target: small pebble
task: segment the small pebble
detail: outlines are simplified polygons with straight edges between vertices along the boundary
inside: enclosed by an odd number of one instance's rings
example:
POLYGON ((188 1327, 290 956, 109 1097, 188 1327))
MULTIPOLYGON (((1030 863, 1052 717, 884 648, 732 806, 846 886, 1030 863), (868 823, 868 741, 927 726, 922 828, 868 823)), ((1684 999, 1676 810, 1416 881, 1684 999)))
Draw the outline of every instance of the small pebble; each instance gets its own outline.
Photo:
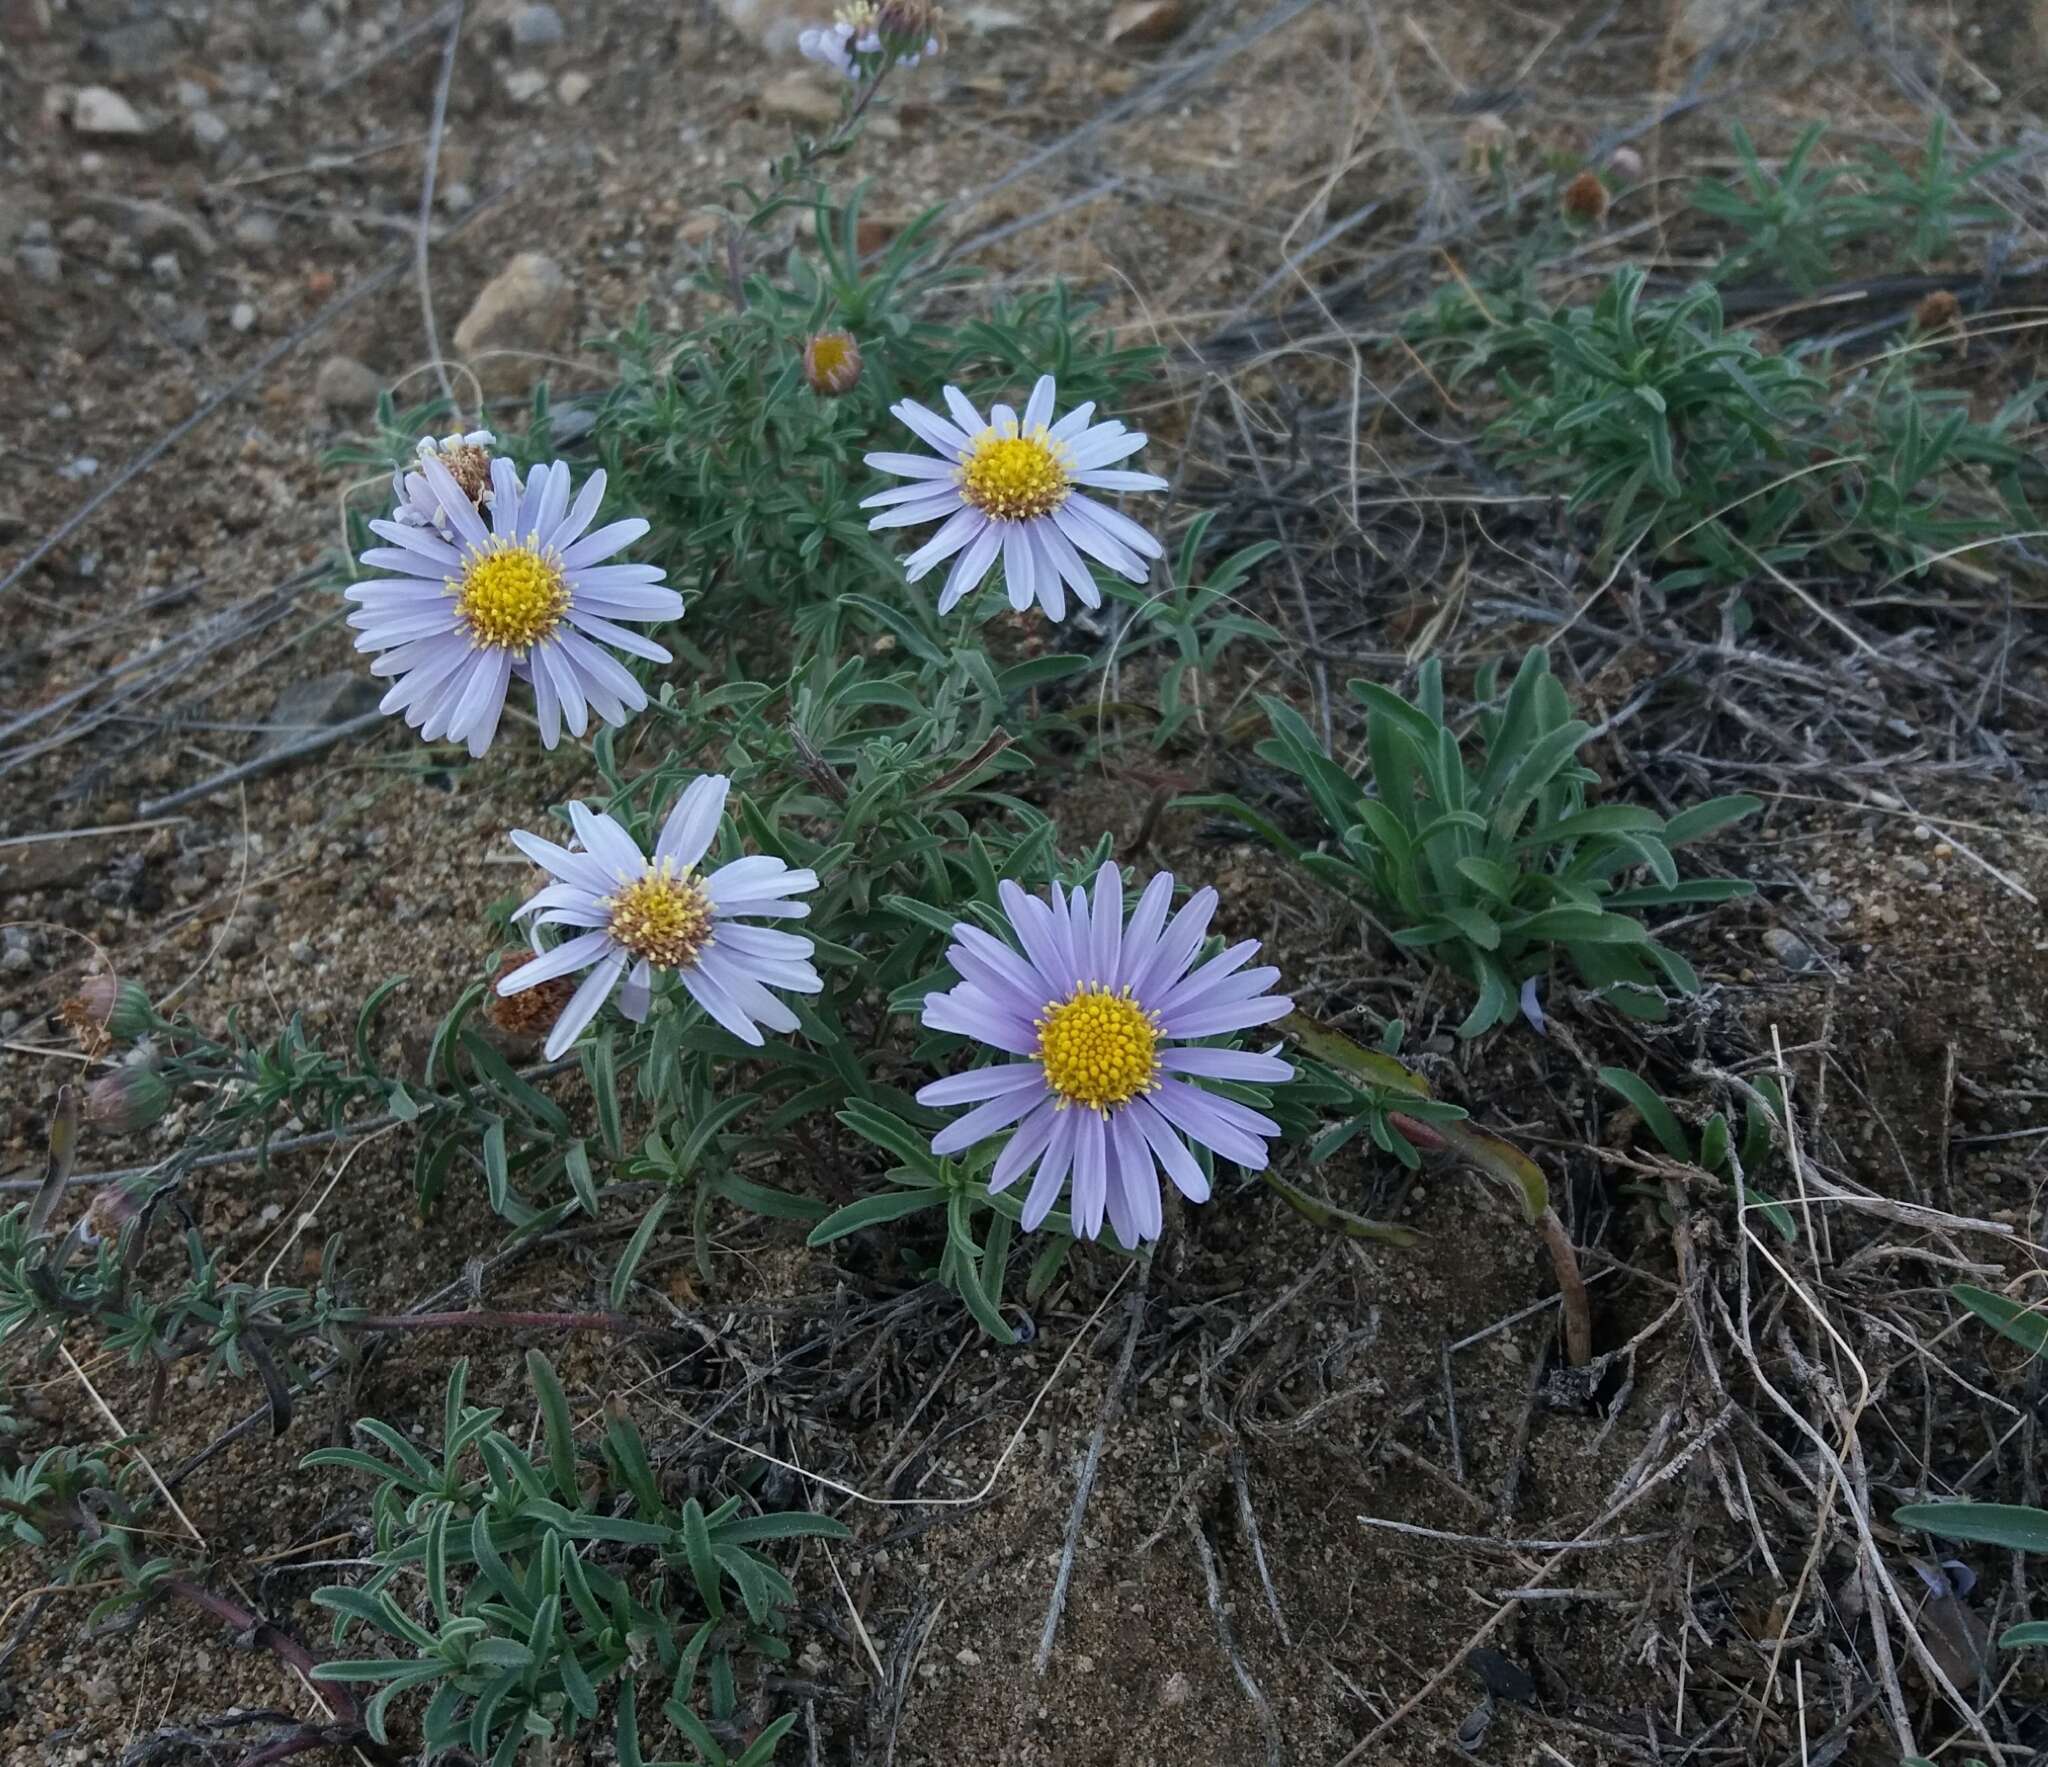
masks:
POLYGON ((254 326, 257 316, 254 306, 248 302, 237 302, 231 310, 229 322, 232 330, 238 333, 246 333, 254 326))

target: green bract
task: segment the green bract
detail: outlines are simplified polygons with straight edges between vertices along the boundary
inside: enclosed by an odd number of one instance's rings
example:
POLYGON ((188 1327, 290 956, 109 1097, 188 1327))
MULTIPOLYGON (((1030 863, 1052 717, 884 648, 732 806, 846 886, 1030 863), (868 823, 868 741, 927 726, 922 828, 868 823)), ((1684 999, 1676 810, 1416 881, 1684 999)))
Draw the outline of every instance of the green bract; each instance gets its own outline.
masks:
MULTIPOLYGON (((1398 944, 1430 953, 1478 991, 1459 1034, 1471 1037, 1510 1016, 1521 983, 1548 970, 1560 950, 1583 982, 1630 1016, 1656 1021, 1667 1015, 1664 987, 1689 995, 1700 985, 1689 963, 1648 935, 1633 909, 1719 902, 1750 893, 1752 885, 1732 878, 1681 880, 1670 850, 1755 811, 1759 800, 1741 795, 1713 799, 1668 821, 1646 807, 1586 802, 1597 776, 1574 759, 1588 738, 1540 648, 1529 652, 1502 704, 1478 717, 1480 762, 1469 764, 1444 716, 1440 666, 1425 664, 1415 704, 1368 681, 1349 685, 1367 710, 1370 791, 1325 755, 1305 721, 1280 700, 1262 699, 1275 733, 1257 752, 1302 780, 1336 847, 1305 850, 1235 799, 1198 800, 1234 810, 1330 887, 1386 915, 1398 944), (1639 869, 1650 882, 1627 881, 1639 869)), ((1474 690, 1483 703, 1495 697, 1491 666, 1480 671, 1474 690)))

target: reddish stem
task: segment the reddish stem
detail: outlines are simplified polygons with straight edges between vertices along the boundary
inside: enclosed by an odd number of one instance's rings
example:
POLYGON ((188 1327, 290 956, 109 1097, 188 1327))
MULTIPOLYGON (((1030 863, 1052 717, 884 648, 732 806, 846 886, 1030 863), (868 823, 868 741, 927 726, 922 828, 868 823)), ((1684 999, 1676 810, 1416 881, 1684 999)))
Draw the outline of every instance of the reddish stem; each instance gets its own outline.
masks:
POLYGON ((360 1712, 354 1699, 342 1685, 320 1682, 313 1678, 320 1661, 285 1630, 188 1578, 166 1577, 159 1587, 203 1611, 299 1672, 334 1716, 352 1724, 360 1724, 360 1712))

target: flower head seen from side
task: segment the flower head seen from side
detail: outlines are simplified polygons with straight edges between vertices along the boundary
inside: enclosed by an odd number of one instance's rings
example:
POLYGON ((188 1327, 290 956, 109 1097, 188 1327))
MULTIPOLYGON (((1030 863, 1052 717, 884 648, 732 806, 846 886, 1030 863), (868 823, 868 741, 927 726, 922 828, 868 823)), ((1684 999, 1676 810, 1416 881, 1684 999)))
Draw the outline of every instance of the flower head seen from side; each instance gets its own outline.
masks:
POLYGON ((425 739, 466 741, 471 756, 483 756, 495 735, 512 679, 530 682, 543 744, 555 748, 564 726, 581 738, 593 715, 616 726, 647 704, 647 694, 613 650, 665 664, 669 651, 619 622, 653 623, 680 618, 684 605, 657 565, 604 562, 648 531, 647 521, 633 517, 588 532, 602 500, 606 474, 594 471, 572 502, 570 468, 562 461, 533 468, 523 485, 509 459, 491 458, 488 521, 437 450, 420 453, 419 474, 445 522, 371 521, 371 530, 392 544, 364 551, 362 565, 387 574, 349 587, 358 650, 379 652, 372 674, 399 677, 379 706, 386 713, 401 712, 425 739))
POLYGON ((416 446, 414 466, 395 468, 392 475, 393 519, 405 525, 437 529, 445 536, 448 530, 448 516, 418 464, 429 457, 438 458, 475 509, 487 509, 493 498, 491 461, 495 438, 492 431, 480 429, 469 432, 455 432, 440 438, 422 437, 416 446))
POLYGON ((849 80, 859 80, 879 71, 885 49, 893 64, 907 69, 943 52, 944 38, 941 9, 922 0, 888 0, 879 6, 872 0, 856 0, 838 9, 831 23, 804 28, 798 35, 798 48, 805 57, 834 69, 849 80))
POLYGON ((905 561, 906 578, 914 583, 945 560, 953 560, 937 605, 946 614, 977 586, 1000 557, 1011 607, 1023 613, 1036 601, 1054 622, 1065 617, 1067 587, 1091 608, 1102 605, 1087 559, 1093 559, 1135 583, 1144 581, 1163 548, 1149 532, 1087 493, 1165 490, 1164 478, 1116 467, 1146 445, 1147 437, 1114 420, 1095 423, 1092 403, 1055 420, 1056 383, 1050 375, 1039 378, 1022 414, 998 403, 985 418, 955 386, 942 389, 950 419, 906 399, 891 409, 936 455, 880 452, 865 456, 868 466, 911 481, 866 498, 861 507, 881 510, 868 523, 872 530, 942 521, 940 529, 905 561))
POLYGON ((568 807, 578 846, 568 848, 523 830, 512 832, 512 843, 555 878, 516 910, 515 918, 534 917, 531 925, 573 928, 571 936, 498 980, 497 994, 508 997, 583 969, 589 971, 561 1011, 544 1047, 550 1061, 569 1049, 617 988, 619 1010, 636 1024, 647 1018, 657 971, 671 974, 708 1016, 744 1043, 760 1047, 765 1029, 785 1034, 797 1030, 799 1019, 770 989, 809 994, 821 990, 810 939, 743 921, 805 918, 810 907, 794 898, 817 888, 817 875, 765 854, 742 857, 701 875, 698 867, 718 834, 730 783, 724 776, 706 775, 693 780, 676 801, 649 856, 614 818, 573 801, 568 807))
POLYGON ((1268 1023, 1291 1010, 1290 999, 1270 993, 1278 969, 1245 967, 1259 943, 1245 940, 1191 970, 1219 898, 1213 889, 1201 888, 1169 919, 1175 879, 1165 872, 1150 879, 1126 925, 1121 875, 1105 864, 1090 890, 1053 886, 1049 902, 1005 881, 1000 892, 1015 946, 967 923, 956 923, 947 958, 962 981, 926 998, 922 1022, 929 1028, 965 1036, 1015 1058, 938 1080, 917 1092, 921 1104, 975 1106, 933 1138, 934 1155, 952 1155, 999 1134, 1009 1136, 987 1181, 996 1193, 1034 1172, 1021 1216, 1027 1231, 1041 1224, 1069 1183, 1074 1232, 1098 1238, 1105 1217, 1127 1247, 1158 1237, 1163 1223, 1159 1170, 1192 1202, 1208 1200, 1210 1182, 1187 1144, 1191 1140, 1251 1171, 1267 1166, 1266 1140, 1281 1133, 1272 1119, 1198 1085, 1203 1079, 1272 1084, 1292 1078, 1292 1065, 1270 1054, 1187 1044, 1268 1023))

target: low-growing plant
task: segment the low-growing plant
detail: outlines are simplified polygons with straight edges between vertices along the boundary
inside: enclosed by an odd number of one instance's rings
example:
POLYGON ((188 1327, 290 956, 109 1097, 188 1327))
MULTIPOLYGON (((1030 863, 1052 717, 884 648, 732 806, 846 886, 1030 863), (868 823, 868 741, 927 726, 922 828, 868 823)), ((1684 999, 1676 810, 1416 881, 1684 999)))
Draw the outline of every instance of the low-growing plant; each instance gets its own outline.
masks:
POLYGON ((1668 819, 1642 806, 1587 802, 1598 775, 1575 759, 1590 735, 1538 647, 1527 654, 1504 698, 1496 705, 1497 668, 1489 663, 1476 678, 1478 757, 1469 761, 1445 716, 1440 663, 1425 663, 1414 703, 1372 682, 1352 681, 1350 691, 1366 707, 1369 790, 1327 756, 1304 720, 1281 700, 1263 699, 1274 735, 1258 746, 1260 756, 1300 781, 1329 833, 1328 843, 1305 848, 1237 797, 1203 797, 1190 801, 1234 813, 1330 889, 1386 918, 1396 944, 1426 952, 1478 991, 1458 1033, 1472 1037, 1512 1016, 1524 987, 1549 972, 1561 952, 1583 983, 1629 1016, 1656 1021, 1669 1015, 1665 988, 1690 996, 1700 987, 1690 963, 1648 934, 1636 910, 1723 902, 1752 892, 1746 880, 1680 877, 1671 852, 1757 810, 1759 801, 1745 796, 1718 797, 1668 819), (1642 869, 1651 881, 1629 882, 1642 869))
POLYGON ((1814 157, 1826 127, 1820 122, 1808 126, 1775 173, 1764 164, 1745 126, 1736 121, 1730 132, 1740 165, 1734 182, 1701 182, 1692 189, 1691 202, 1702 213, 1735 229, 1740 242, 1722 253, 1714 275, 1723 282, 1761 269, 1782 276, 1803 291, 1824 282, 1831 269, 1834 244, 1844 230, 1844 217, 1831 195, 1841 167, 1815 163, 1814 157))
POLYGON ((783 1625, 794 1587, 761 1546, 790 1538, 846 1538, 844 1524, 812 1512, 744 1512, 744 1493, 707 1508, 695 1497, 673 1497, 623 1408, 611 1408, 595 1454, 579 1448, 566 1397, 548 1360, 535 1351, 527 1359, 541 1422, 538 1459, 498 1426, 501 1410, 468 1403, 466 1359, 449 1374, 438 1454, 423 1452, 385 1421, 366 1417, 356 1428, 382 1455, 350 1447, 315 1451, 305 1462, 369 1475, 379 1481, 371 1498, 375 1569, 363 1584, 322 1587, 313 1599, 336 1614, 336 1645, 361 1624, 388 1654, 331 1660, 316 1670, 319 1679, 376 1686, 364 1710, 369 1733, 383 1742, 393 1701, 411 1692, 426 1696, 420 1731, 429 1756, 454 1748, 506 1767, 532 1742, 568 1741, 596 1717, 605 1685, 620 1682, 615 1737, 622 1759, 639 1758, 635 1675, 652 1668, 671 1681, 663 1712, 706 1759, 765 1763, 788 1720, 742 1742, 733 1732, 742 1659, 784 1661, 783 1625), (709 1689, 710 1723, 697 1711, 700 1680, 709 1689))
MULTIPOLYGON (((1633 1109, 1666 1157, 1734 1186, 1738 1210, 1754 1206, 1789 1244, 1798 1234, 1791 1211, 1755 1183, 1783 1132, 1784 1101, 1776 1080, 1760 1075, 1746 1097, 1742 1133, 1737 1139, 1724 1112, 1709 1112, 1695 1137, 1667 1102, 1638 1075, 1611 1065, 1598 1070, 1598 1079, 1633 1109)), ((1663 1208, 1663 1193, 1643 1188, 1641 1192, 1663 1208)))

